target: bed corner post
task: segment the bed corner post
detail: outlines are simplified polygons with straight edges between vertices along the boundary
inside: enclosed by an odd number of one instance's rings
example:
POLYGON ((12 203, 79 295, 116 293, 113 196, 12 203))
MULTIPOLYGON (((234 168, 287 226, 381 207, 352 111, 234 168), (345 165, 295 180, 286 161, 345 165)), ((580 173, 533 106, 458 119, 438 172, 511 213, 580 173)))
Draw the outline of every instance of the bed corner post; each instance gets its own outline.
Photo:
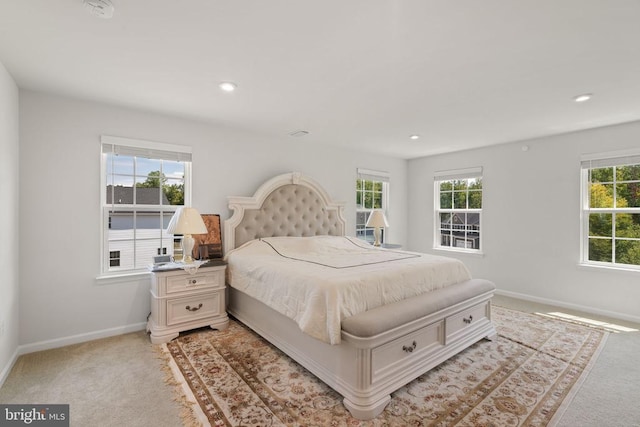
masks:
POLYGON ((391 396, 388 394, 373 403, 366 402, 366 404, 359 404, 354 402, 347 397, 343 398, 343 404, 353 417, 360 420, 370 420, 378 416, 385 408, 391 400, 391 396))
POLYGON ((228 254, 231 250, 235 248, 235 229, 241 220, 244 214, 244 208, 242 204, 237 202, 237 198, 229 197, 228 200, 228 208, 233 211, 232 217, 224 221, 223 232, 223 255, 228 254))
POLYGON ((300 183, 300 180, 302 176, 302 173, 293 171, 291 174, 291 183, 297 185, 300 183))

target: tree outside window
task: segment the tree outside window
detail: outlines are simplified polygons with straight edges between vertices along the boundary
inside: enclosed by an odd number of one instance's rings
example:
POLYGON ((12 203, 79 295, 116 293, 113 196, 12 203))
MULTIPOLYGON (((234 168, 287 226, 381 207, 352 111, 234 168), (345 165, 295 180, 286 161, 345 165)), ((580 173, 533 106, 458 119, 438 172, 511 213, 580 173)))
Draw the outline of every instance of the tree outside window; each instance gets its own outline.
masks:
POLYGON ((584 167, 588 191, 588 203, 582 203, 586 206, 583 216, 587 230, 586 237, 586 252, 583 257, 587 263, 618 265, 635 268, 640 266, 640 163, 635 164, 622 164, 603 167, 584 167))

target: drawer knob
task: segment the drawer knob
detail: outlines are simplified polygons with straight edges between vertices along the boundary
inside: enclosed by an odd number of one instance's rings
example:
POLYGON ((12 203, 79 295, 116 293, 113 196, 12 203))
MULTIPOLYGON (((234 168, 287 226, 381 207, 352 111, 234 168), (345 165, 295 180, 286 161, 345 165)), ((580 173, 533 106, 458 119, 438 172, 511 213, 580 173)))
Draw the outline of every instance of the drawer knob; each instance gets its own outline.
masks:
POLYGON ((415 340, 414 339, 411 346, 404 346, 402 347, 403 351, 408 352, 406 353, 411 353, 416 348, 417 344, 415 340))
POLYGON ((192 279, 188 281, 190 282, 189 283, 193 285, 197 284, 197 280, 196 279, 192 279))
POLYGON ((473 318, 473 316, 471 315, 467 318, 463 318, 463 322, 467 324, 470 324, 472 322, 473 318))
POLYGON ((199 307, 193 307, 193 308, 188 305, 184 308, 189 311, 194 312, 202 308, 203 304, 201 303, 197 306, 199 307))

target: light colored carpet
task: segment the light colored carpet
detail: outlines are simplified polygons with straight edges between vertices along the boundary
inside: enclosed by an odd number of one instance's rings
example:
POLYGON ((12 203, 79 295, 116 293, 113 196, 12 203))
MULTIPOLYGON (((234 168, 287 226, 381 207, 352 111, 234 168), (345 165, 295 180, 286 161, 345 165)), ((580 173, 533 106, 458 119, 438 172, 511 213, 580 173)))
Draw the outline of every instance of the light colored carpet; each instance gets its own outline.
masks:
POLYGON ((201 330, 181 337, 165 346, 178 381, 186 386, 187 397, 194 402, 193 419, 204 425, 316 426, 337 425, 362 426, 405 426, 410 425, 455 426, 534 426, 547 425, 564 410, 563 404, 570 399, 606 340, 607 332, 583 326, 494 306, 492 317, 498 333, 496 341, 482 340, 392 394, 391 402, 379 417, 366 422, 352 418, 342 404, 342 397, 268 343, 239 323, 233 321, 226 331, 201 330))
POLYGON ((610 334, 605 347, 583 385, 560 421, 557 427, 640 427, 640 404, 638 400, 640 396, 640 332, 610 334))
POLYGON ((19 358, 0 391, 0 402, 22 404, 70 404, 70 426, 118 427, 177 426, 182 425, 180 414, 182 406, 176 402, 174 390, 165 384, 166 374, 162 371, 163 361, 159 359, 157 349, 150 344, 148 335, 142 331, 128 334, 25 355, 19 358))
POLYGON ((522 311, 543 313, 560 312, 635 329, 635 332, 611 334, 593 369, 589 374, 556 427, 640 427, 640 406, 637 401, 640 394, 640 364, 637 359, 640 352, 640 324, 604 316, 586 313, 570 309, 508 297, 501 295, 495 295, 492 303, 522 311))
MULTIPOLYGON (((165 384, 166 374, 163 370, 164 361, 157 358, 156 346, 151 345, 147 333, 138 332, 90 342, 21 356, 16 363, 0 391, 0 403, 69 403, 71 411, 71 426, 136 426, 177 427, 182 425, 180 414, 183 407, 175 401, 174 387, 165 384)), ((640 332, 611 334, 595 365, 559 422, 558 427, 640 427, 640 406, 637 399, 640 394, 640 364, 637 359, 640 352, 640 332)), ((494 302, 502 306, 529 312, 558 311, 556 307, 496 295, 494 302)), ((637 324, 621 323, 638 328, 637 324)), ((580 315, 590 316, 584 313, 571 312, 580 315)))

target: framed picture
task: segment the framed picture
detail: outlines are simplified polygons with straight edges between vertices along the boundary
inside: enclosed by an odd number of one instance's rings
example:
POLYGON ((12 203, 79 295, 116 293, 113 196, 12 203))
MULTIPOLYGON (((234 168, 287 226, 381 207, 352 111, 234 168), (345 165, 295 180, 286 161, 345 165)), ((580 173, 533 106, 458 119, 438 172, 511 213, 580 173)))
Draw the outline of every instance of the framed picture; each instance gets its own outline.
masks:
POLYGON ((207 228, 208 234, 193 235, 195 242, 192 256, 196 259, 209 259, 222 258, 222 247, 220 223, 220 216, 217 214, 201 214, 202 218, 207 228))

